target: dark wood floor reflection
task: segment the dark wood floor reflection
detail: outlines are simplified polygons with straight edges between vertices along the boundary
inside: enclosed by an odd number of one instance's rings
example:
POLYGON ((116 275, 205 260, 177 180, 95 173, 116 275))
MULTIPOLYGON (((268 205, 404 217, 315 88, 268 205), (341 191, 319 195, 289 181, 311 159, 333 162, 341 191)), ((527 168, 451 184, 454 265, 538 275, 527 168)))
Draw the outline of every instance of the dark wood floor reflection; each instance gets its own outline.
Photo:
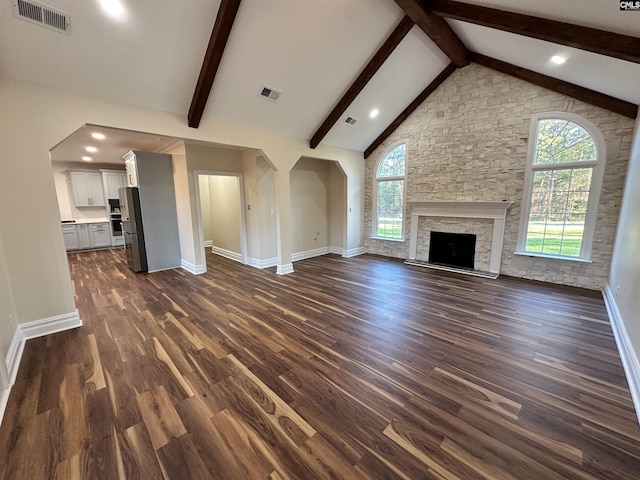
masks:
POLYGON ((346 259, 331 255, 295 263, 295 274, 280 276, 209 255, 209 273, 197 277, 180 270, 135 275, 124 263, 121 249, 69 255, 77 303, 85 327, 28 342, 0 432, 0 478, 11 479, 296 479, 336 478, 435 479, 637 479, 640 475, 640 431, 600 294, 510 279, 487 280, 407 266, 400 261, 368 256, 346 259))

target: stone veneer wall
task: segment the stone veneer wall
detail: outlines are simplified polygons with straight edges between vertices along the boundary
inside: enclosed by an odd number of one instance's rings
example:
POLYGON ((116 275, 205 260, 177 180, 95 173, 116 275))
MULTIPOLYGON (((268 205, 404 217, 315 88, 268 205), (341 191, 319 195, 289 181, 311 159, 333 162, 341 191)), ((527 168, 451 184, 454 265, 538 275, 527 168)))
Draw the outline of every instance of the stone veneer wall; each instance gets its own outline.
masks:
POLYGON ((475 64, 471 64, 455 72, 379 147, 366 159, 365 202, 366 252, 400 258, 408 258, 410 210, 405 208, 405 242, 371 239, 373 207, 373 179, 375 165, 388 146, 400 140, 407 140, 407 162, 406 201, 494 201, 509 200, 514 202, 507 215, 500 273, 513 276, 593 289, 602 289, 608 275, 634 126, 633 120, 475 64), (586 118, 599 128, 605 139, 607 157, 590 263, 515 255, 521 208, 531 114, 551 111, 571 112, 586 118))

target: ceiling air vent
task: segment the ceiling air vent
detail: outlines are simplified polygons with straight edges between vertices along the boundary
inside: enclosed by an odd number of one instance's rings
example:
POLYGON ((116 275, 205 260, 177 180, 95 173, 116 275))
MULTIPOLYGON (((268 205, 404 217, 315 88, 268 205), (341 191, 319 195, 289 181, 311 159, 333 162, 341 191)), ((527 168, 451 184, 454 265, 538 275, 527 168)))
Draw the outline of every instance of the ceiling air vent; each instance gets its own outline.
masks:
POLYGON ((346 123, 350 125, 354 125, 357 121, 358 120, 350 116, 349 116, 345 119, 344 123, 346 123))
POLYGON ((260 92, 260 96, 264 97, 270 100, 275 102, 280 96, 281 94, 282 93, 278 91, 266 86, 264 86, 260 92))
POLYGON ((23 0, 17 0, 14 4, 14 10, 16 17, 62 33, 69 34, 69 19, 68 15, 45 6, 34 2, 23 0))

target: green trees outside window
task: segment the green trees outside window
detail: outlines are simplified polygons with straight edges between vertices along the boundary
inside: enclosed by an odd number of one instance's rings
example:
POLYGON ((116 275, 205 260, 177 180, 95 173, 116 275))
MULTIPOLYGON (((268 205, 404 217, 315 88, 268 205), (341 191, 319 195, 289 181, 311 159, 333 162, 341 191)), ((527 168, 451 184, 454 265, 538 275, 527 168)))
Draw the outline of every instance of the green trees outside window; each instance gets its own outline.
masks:
POLYGON ((403 239, 403 194, 405 174, 406 152, 406 146, 403 142, 390 150, 380 159, 376 172, 376 219, 374 231, 374 236, 382 238, 397 239, 403 239))

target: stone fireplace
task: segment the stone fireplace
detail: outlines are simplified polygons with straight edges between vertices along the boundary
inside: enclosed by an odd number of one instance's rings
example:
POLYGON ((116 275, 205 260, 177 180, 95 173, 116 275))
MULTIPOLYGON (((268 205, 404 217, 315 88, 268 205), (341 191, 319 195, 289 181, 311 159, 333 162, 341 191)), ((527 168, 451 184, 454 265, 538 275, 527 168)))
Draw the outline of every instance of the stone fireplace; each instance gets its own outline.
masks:
MULTIPOLYGON (((495 278, 499 275, 502 251, 506 213, 512 202, 484 202, 461 201, 457 202, 407 202, 411 209, 409 257, 406 263, 416 265, 459 272, 491 278, 495 278), (450 262, 433 261, 430 257, 432 231, 447 234, 459 234, 463 236, 474 235, 473 258, 471 262, 472 267, 456 265, 455 260, 450 264, 442 264, 450 262)), ((449 248, 457 254, 456 242, 451 239, 449 248)))

